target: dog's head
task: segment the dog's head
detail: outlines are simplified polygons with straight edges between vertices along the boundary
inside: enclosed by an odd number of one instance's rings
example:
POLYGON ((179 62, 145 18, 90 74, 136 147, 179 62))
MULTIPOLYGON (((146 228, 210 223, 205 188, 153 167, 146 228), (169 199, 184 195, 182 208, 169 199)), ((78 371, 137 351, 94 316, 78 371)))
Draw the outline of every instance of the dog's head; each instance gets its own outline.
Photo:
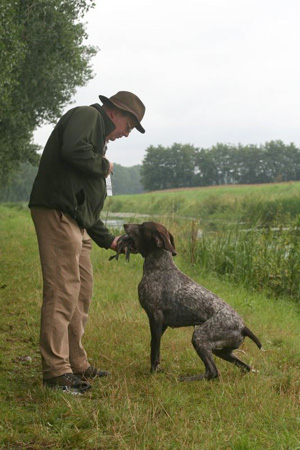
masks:
POLYGON ((158 248, 162 248, 170 252, 174 256, 176 255, 174 239, 171 233, 161 224, 153 222, 145 222, 141 224, 124 224, 124 228, 127 235, 133 240, 134 244, 134 248, 132 253, 139 253, 145 257, 154 250, 158 248))

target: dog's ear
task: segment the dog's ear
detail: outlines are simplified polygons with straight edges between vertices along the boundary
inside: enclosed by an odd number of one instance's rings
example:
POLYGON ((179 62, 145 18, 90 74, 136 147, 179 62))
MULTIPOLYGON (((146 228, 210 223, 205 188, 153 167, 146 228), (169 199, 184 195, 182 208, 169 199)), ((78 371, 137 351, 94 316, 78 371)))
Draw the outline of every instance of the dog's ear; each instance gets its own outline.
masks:
POLYGON ((175 249, 175 241, 173 235, 169 232, 168 232, 170 239, 171 244, 174 250, 175 251, 172 253, 174 257, 177 253, 175 249))
POLYGON ((174 238, 170 232, 164 227, 156 227, 156 232, 157 232, 154 237, 155 242, 157 246, 163 248, 171 253, 172 253, 173 256, 177 255, 175 248, 174 238))

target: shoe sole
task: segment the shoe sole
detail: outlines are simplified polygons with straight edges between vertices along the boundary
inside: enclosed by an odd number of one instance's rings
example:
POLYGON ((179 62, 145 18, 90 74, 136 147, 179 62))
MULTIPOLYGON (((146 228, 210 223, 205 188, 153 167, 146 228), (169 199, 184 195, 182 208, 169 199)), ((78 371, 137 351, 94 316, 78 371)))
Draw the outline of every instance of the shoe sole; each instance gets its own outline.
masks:
POLYGON ((45 388, 53 390, 58 391, 72 395, 79 396, 84 395, 89 389, 90 391, 91 386, 87 387, 89 388, 79 389, 73 388, 69 386, 65 386, 55 385, 51 386, 51 385, 44 384, 44 386, 45 388))

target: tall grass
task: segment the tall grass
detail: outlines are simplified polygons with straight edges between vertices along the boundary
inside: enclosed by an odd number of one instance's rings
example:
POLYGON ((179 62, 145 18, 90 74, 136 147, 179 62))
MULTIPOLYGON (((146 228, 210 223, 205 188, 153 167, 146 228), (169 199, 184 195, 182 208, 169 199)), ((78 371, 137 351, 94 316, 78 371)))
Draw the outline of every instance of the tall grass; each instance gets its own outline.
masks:
POLYGON ((200 266, 201 270, 212 272, 222 277, 256 291, 265 290, 277 297, 281 296, 290 297, 296 301, 300 301, 300 253, 299 242, 300 182, 246 186, 223 186, 185 190, 164 191, 133 196, 121 196, 110 198, 106 207, 111 212, 135 212, 138 216, 132 220, 139 221, 138 213, 153 215, 154 219, 167 225, 171 224, 176 231, 176 242, 179 249, 191 263, 200 266), (189 236, 190 245, 186 245, 189 236), (202 238, 197 237, 201 231, 202 238))
POLYGON ((194 263, 200 265, 203 270, 216 273, 226 279, 257 291, 264 290, 276 297, 282 296, 291 298, 300 301, 300 215, 295 219, 291 219, 286 227, 272 228, 273 227, 258 228, 254 226, 248 230, 239 225, 232 229, 225 229, 217 233, 206 233, 194 243, 193 255, 194 263))
POLYGON ((183 217, 201 220, 201 228, 221 227, 223 222, 236 222, 241 220, 252 223, 256 220, 264 224, 273 224, 278 218, 283 225, 288 217, 294 217, 300 212, 300 182, 284 183, 248 186, 223 186, 200 188, 185 190, 164 191, 128 196, 122 196, 110 197, 106 203, 106 209, 111 212, 131 212, 137 214, 162 215, 168 215, 174 218, 183 217))

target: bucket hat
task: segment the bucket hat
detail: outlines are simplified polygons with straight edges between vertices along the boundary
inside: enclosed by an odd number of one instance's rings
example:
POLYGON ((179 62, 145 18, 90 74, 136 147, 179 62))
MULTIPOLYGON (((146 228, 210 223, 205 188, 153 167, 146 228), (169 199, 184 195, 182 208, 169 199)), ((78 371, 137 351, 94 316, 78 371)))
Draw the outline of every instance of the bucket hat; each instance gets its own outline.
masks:
POLYGON ((145 130, 140 123, 144 115, 145 111, 145 106, 139 98, 134 94, 130 92, 126 91, 120 91, 114 95, 109 98, 99 94, 100 101, 104 104, 110 103, 120 109, 128 112, 132 114, 136 119, 138 123, 134 126, 138 131, 145 134, 145 130))

